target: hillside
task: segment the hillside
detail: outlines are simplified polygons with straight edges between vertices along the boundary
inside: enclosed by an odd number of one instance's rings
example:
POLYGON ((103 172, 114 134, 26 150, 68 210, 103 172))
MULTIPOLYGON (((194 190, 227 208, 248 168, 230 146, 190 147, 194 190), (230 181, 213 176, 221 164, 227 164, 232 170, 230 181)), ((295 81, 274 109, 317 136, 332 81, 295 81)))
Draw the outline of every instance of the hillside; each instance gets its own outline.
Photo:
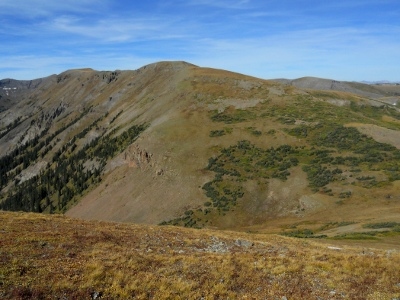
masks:
POLYGON ((367 84, 356 82, 349 82, 326 79, 311 77, 303 77, 296 79, 292 80, 284 79, 276 79, 276 81, 287 85, 291 85, 299 88, 308 89, 331 91, 339 91, 352 93, 361 96, 392 104, 397 103, 398 97, 400 94, 400 85, 395 83, 391 84, 367 84))
POLYGON ((242 233, 225 231, 199 230, 166 226, 138 225, 77 220, 58 215, 48 215, 0 212, 0 299, 228 299, 397 299, 400 295, 400 253, 395 250, 383 250, 358 247, 340 246, 271 235, 242 233))
MULTIPOLYGON (((311 230, 314 235, 342 235, 343 223, 357 235, 364 225, 399 221, 400 203, 400 149, 400 113, 396 104, 399 98, 395 91, 386 91, 361 83, 336 83, 341 89, 325 89, 328 80, 316 79, 308 80, 299 79, 297 84, 259 79, 226 71, 199 67, 183 62, 160 62, 131 71, 97 71, 89 69, 71 70, 42 79, 24 82, 1 80, 0 101, 0 167, 0 209, 60 213, 76 218, 149 224, 169 224, 201 228, 213 228, 263 232, 286 232, 311 230)), ((395 225, 382 235, 398 237, 395 225)), ((380 239, 372 233, 367 237, 380 239)))

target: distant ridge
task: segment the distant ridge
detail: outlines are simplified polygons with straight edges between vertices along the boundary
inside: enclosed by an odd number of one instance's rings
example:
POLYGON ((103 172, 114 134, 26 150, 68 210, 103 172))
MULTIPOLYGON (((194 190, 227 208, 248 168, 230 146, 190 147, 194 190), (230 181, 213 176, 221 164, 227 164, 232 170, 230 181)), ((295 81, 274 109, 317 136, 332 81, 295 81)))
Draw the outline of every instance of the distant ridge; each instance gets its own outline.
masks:
POLYGON ((386 84, 391 85, 396 85, 400 84, 400 81, 391 81, 385 80, 381 80, 379 81, 361 81, 361 83, 376 85, 386 84))
POLYGON ((330 79, 326 79, 314 77, 304 77, 292 80, 288 79, 274 79, 274 80, 283 84, 294 86, 298 88, 318 90, 325 90, 338 91, 352 93, 365 97, 376 99, 384 97, 396 96, 400 95, 400 86, 398 90, 390 90, 385 88, 385 81, 378 83, 349 82, 345 81, 339 81, 330 79))

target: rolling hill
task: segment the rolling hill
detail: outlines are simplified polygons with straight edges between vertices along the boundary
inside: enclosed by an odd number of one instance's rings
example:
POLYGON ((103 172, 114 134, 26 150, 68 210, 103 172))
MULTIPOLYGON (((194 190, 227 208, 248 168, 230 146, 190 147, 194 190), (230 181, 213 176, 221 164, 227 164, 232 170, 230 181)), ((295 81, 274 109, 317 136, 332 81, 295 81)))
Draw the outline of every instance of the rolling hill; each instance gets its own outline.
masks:
MULTIPOLYGON (((400 209, 400 130, 400 113, 397 107, 399 95, 395 87, 390 89, 358 83, 347 83, 315 78, 304 78, 296 80, 265 80, 226 71, 200 67, 184 62, 158 62, 136 70, 97 71, 90 69, 71 70, 45 78, 29 81, 1 80, 0 85, 0 154, 1 178, 0 208, 4 210, 18 210, 48 213, 62 213, 75 218, 148 224, 168 224, 199 228, 212 228, 305 235, 350 236, 348 228, 361 228, 365 225, 398 221, 400 209)), ((397 227, 391 226, 384 238, 396 237, 397 227)), ((377 227, 369 231, 372 238, 378 238, 370 232, 379 232, 377 227)))

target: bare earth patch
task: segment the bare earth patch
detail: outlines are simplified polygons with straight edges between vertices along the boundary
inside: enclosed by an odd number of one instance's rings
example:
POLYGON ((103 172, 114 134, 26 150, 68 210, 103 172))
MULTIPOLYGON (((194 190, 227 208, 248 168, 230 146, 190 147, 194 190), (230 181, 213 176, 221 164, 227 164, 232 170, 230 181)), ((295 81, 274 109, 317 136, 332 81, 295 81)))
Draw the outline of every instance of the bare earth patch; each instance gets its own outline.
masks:
POLYGON ((354 127, 364 134, 365 134, 371 137, 377 141, 383 143, 391 144, 392 145, 399 149, 400 149, 400 131, 398 131, 386 128, 371 124, 354 123, 350 123, 346 125, 349 127, 354 127))

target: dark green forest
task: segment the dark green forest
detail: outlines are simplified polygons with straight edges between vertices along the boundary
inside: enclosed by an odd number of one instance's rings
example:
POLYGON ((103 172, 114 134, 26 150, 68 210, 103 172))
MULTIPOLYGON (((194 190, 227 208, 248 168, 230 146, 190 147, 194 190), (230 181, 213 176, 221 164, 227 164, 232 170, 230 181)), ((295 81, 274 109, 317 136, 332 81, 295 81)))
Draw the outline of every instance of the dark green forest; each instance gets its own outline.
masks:
MULTIPOLYGON (((102 172, 108 160, 123 150, 136 139, 146 126, 142 125, 134 125, 116 137, 117 128, 106 135, 97 137, 79 149, 77 141, 85 137, 88 132, 98 124, 104 117, 99 118, 61 147, 55 151, 51 160, 40 173, 22 182, 18 176, 22 171, 36 163, 46 155, 58 142, 57 136, 67 128, 74 124, 87 114, 87 109, 81 115, 52 134, 48 135, 48 128, 42 131, 39 135, 0 158, 0 189, 7 188, 7 192, 1 195, 0 209, 4 210, 54 213, 55 212, 64 212, 69 205, 86 191, 102 181, 102 172)), ((12 126, 6 129, 11 130, 12 126)))

